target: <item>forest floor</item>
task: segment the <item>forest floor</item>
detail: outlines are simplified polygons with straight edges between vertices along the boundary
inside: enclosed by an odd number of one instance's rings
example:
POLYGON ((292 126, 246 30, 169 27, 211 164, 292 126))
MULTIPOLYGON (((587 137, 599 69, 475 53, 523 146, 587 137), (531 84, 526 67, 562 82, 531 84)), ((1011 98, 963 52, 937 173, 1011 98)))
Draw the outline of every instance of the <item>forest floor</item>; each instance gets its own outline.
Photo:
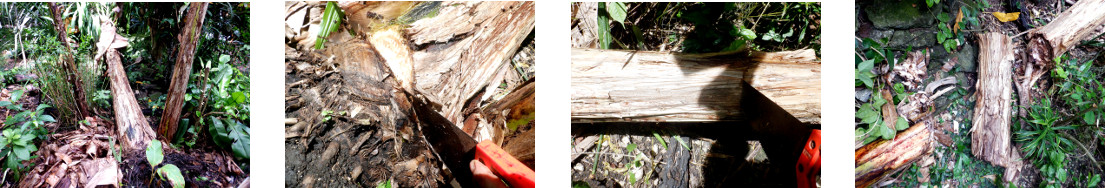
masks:
MULTIPOLYGON (((993 165, 972 155, 970 133, 977 98, 976 94, 978 73, 977 62, 979 44, 975 34, 990 31, 1012 36, 1051 22, 1064 10, 1072 5, 1064 1, 1034 1, 966 0, 940 4, 929 8, 924 1, 905 1, 890 3, 871 3, 857 2, 856 15, 856 26, 857 62, 861 55, 870 60, 871 55, 865 53, 870 45, 865 40, 877 41, 887 39, 879 45, 895 54, 888 55, 902 62, 911 62, 903 59, 919 59, 928 63, 914 69, 928 73, 926 78, 912 82, 895 79, 886 85, 904 84, 921 86, 916 89, 905 87, 901 89, 876 89, 865 87, 857 81, 855 101, 857 112, 862 105, 870 103, 880 92, 893 94, 892 100, 898 101, 915 92, 919 92, 931 83, 947 79, 955 79, 947 93, 926 103, 933 107, 926 111, 931 113, 928 117, 938 143, 932 155, 927 155, 900 172, 892 175, 877 185, 894 187, 940 186, 963 187, 1000 187, 1009 186, 1003 180, 1004 167, 993 165), (963 22, 958 43, 950 51, 934 38, 943 26, 954 21, 957 14, 971 11, 963 22), (991 12, 1020 12, 1020 18, 1014 21, 998 22, 991 12), (940 14, 948 14, 952 19, 947 23, 939 19, 940 14), (911 51, 927 51, 924 56, 907 55, 911 51)), ((1103 136, 1096 125, 1090 124, 1088 128, 1069 131, 1085 146, 1073 148, 1067 152, 1066 174, 1062 181, 1054 182, 1065 187, 1087 186, 1093 177, 1103 173, 1094 162, 1104 159, 1105 146, 1100 140, 1103 136)), ((1098 70, 1103 66, 1101 54, 1103 47, 1096 45, 1080 45, 1067 52, 1066 56, 1083 61, 1069 63, 1080 65, 1086 61, 1094 61, 1093 69, 1098 70)), ((1030 163, 1032 170, 1023 171, 1013 184, 1022 187, 1040 186, 1051 180, 1042 177, 1038 168, 1030 163)), ((1028 106, 1020 103, 1014 105, 1013 132, 1017 131, 1028 122, 1025 115, 1028 106)), ((1044 95, 1056 89, 1057 84, 1048 73, 1038 84, 1041 89, 1033 90, 1039 96, 1054 97, 1057 102, 1058 96, 1044 95)), ((857 147, 872 140, 857 114, 857 147)), ((899 69, 876 63, 872 71, 880 75, 899 69)), ((1017 53, 1024 52, 1025 37, 1012 37, 1017 53)), ((1099 43, 1105 40, 1099 36, 1105 27, 1097 26, 1091 42, 1099 43)), ((1052 108, 1058 109, 1061 114, 1075 115, 1069 108, 1056 103, 1052 108)), ((1013 67, 1022 67, 1025 58, 1017 57, 1013 67)), ((1014 140, 1014 147, 1020 151, 1026 143, 1014 140)), ((899 115, 903 104, 898 102, 899 115)), ((949 40, 956 41, 954 34, 949 40)))

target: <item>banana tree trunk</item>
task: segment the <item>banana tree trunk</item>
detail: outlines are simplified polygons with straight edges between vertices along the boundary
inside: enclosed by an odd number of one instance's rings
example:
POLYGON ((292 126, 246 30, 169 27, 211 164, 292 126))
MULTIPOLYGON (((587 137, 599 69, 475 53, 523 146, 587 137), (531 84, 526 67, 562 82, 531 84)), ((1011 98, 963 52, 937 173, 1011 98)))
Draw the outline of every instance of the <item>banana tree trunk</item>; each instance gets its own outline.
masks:
POLYGON ((116 125, 120 139, 120 144, 126 150, 143 150, 151 140, 155 139, 155 133, 149 125, 146 118, 142 113, 137 101, 134 96, 133 90, 129 87, 129 80, 121 63, 121 57, 116 48, 124 47, 126 45, 125 41, 121 41, 122 37, 117 34, 114 24, 110 21, 106 21, 101 24, 101 38, 99 51, 104 53, 103 59, 108 66, 107 73, 110 81, 116 125))
POLYGON ((186 92, 196 47, 199 38, 208 4, 204 2, 194 2, 189 4, 189 9, 186 15, 184 28, 178 37, 180 41, 178 52, 173 70, 166 103, 166 107, 159 125, 158 134, 163 141, 171 141, 174 137, 177 131, 178 123, 181 118, 181 113, 184 101, 184 97, 186 92))
POLYGON ((605 50, 587 49, 572 49, 572 123, 599 122, 618 122, 731 121, 745 119, 741 103, 744 92, 743 87, 751 87, 803 123, 820 124, 820 64, 812 50, 777 52, 752 52, 701 54, 680 54, 660 52, 605 50))

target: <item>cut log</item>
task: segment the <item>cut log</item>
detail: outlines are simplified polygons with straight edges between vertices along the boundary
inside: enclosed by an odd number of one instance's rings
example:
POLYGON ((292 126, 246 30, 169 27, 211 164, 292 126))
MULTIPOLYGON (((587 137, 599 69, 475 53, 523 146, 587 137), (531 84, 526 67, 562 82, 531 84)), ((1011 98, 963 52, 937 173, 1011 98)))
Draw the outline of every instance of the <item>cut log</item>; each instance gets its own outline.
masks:
POLYGON ((184 102, 184 98, 191 73, 192 64, 196 47, 202 28, 208 3, 202 2, 194 2, 190 3, 188 12, 185 18, 185 25, 178 37, 179 45, 178 52, 173 70, 167 98, 165 102, 166 107, 159 124, 158 134, 161 140, 170 144, 177 131, 178 123, 181 118, 181 112, 184 102))
POLYGON ((1008 169, 1004 177, 1008 181, 1016 178, 1016 172, 1023 164, 1011 143, 1012 134, 1010 130, 1012 114, 1012 64, 1014 59, 1012 42, 1008 36, 1000 33, 984 33, 978 35, 980 48, 979 61, 979 71, 977 87, 977 94, 978 98, 974 112, 974 121, 970 131, 972 140, 971 148, 973 155, 998 166, 1002 166, 1008 169))
POLYGON ((876 141, 856 150, 855 155, 855 187, 870 187, 875 183, 880 181, 889 175, 894 174, 904 169, 924 156, 930 154, 933 150, 934 144, 932 130, 924 123, 918 123, 903 131, 898 133, 894 139, 889 141, 885 140, 876 141))
POLYGON ((633 121, 640 122, 719 121, 742 120, 740 103, 745 82, 804 123, 820 124, 820 64, 812 50, 777 52, 739 52, 704 54, 684 54, 655 52, 582 49, 572 49, 572 123, 633 121))
POLYGON ((1055 66, 1053 59, 1081 43, 1081 41, 1090 39, 1098 33, 1097 28, 1105 23, 1105 11, 1099 11, 1105 4, 1105 0, 1081 0, 1062 13, 1053 21, 1042 27, 1029 31, 1027 38, 1029 42, 1026 48, 1029 57, 1027 61, 1032 63, 1024 64, 1023 73, 1019 72, 1023 78, 1018 81, 1018 92, 1022 105, 1028 105, 1033 103, 1032 99, 1036 98, 1030 90, 1040 78, 1055 66))
POLYGON ((482 90, 505 64, 535 27, 534 1, 524 2, 443 2, 437 17, 416 21, 407 29, 410 39, 417 48, 413 56, 416 87, 440 100, 443 107, 442 114, 455 124, 461 124, 463 119, 461 114, 466 102, 482 90))
POLYGON ((74 102, 76 103, 74 111, 77 119, 81 119, 89 115, 90 109, 88 105, 86 92, 84 88, 83 83, 80 79, 78 68, 70 50, 71 45, 66 30, 67 26, 59 20, 64 20, 62 14, 62 8, 52 1, 49 5, 51 14, 54 20, 54 28, 57 34, 58 39, 62 44, 66 53, 63 53, 60 64, 66 70, 60 73, 65 74, 65 80, 72 86, 74 102))
MULTIPOLYGON (((105 52, 104 61, 108 66, 107 73, 110 81, 116 125, 118 132, 120 143, 125 151, 143 150, 151 140, 155 139, 155 133, 148 124, 145 116, 143 115, 132 90, 129 85, 129 80, 121 63, 121 56, 115 48, 123 47, 120 45, 109 44, 105 52)), ((101 36, 107 35, 114 36, 113 38, 123 38, 116 33, 114 24, 110 21, 106 21, 101 23, 101 36)))

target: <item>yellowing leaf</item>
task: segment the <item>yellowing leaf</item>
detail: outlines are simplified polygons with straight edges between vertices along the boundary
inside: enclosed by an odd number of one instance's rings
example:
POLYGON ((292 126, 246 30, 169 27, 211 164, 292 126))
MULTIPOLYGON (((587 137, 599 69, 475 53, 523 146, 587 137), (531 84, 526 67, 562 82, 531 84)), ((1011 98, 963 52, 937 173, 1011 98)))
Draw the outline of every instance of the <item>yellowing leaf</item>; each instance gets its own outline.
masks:
POLYGON ((956 17, 955 22, 953 28, 953 33, 957 34, 958 30, 960 29, 960 25, 959 25, 962 20, 964 16, 963 15, 962 8, 960 8, 956 17))
POLYGON ((993 12, 992 14, 999 20, 997 21, 1004 22, 1014 21, 1017 20, 1019 17, 1019 13, 1021 12, 1004 13, 1000 12, 993 12))

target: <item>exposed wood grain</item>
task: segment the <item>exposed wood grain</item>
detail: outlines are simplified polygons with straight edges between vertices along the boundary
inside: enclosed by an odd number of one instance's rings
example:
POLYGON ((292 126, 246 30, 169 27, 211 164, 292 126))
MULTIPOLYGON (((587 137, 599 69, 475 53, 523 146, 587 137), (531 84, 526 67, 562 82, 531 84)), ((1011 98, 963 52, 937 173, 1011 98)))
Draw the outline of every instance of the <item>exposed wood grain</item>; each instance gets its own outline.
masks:
POLYGON ((184 28, 177 38, 179 42, 178 51, 170 83, 168 94, 165 103, 165 109, 159 124, 158 134, 160 139, 165 142, 170 142, 174 137, 177 131, 178 123, 181 118, 181 113, 184 102, 185 95, 191 72, 192 63, 206 13, 208 3, 200 2, 190 3, 188 12, 185 18, 185 24, 184 28))
POLYGON ((1012 40, 1007 36, 1000 33, 984 33, 978 35, 980 47, 979 60, 979 73, 977 87, 977 102, 975 107, 973 124, 971 130, 972 143, 971 147, 973 155, 998 166, 1002 166, 1007 168, 1005 175, 1006 180, 1011 180, 1016 178, 1017 171, 1024 165, 1011 143, 1012 93, 1012 65, 1014 58, 1012 40))
MULTIPOLYGON (((139 150, 143 150, 149 142, 155 138, 155 132, 148 124, 145 116, 143 115, 131 88, 124 68, 121 62, 121 57, 117 50, 113 47, 106 50, 104 60, 108 66, 107 73, 110 81, 116 125, 120 138, 120 143, 126 151, 139 150)), ((110 22, 105 22, 101 27, 101 32, 111 35, 116 35, 114 24, 110 22)))
POLYGON ((1105 11, 1100 11, 1105 5, 1105 0, 1080 0, 1062 13, 1053 21, 1044 26, 1030 32, 1028 37, 1042 37, 1050 45, 1044 45, 1040 47, 1048 47, 1042 50, 1049 50, 1051 55, 1059 55, 1074 47, 1095 34, 1098 27, 1105 23, 1105 11))
POLYGON ((855 187, 870 187, 875 183, 880 181, 889 175, 894 174, 904 169, 922 157, 931 153, 934 145, 932 130, 924 123, 918 123, 903 131, 898 133, 894 139, 889 141, 885 140, 876 141, 856 150, 855 155, 855 187))
POLYGON ((407 31, 414 46, 418 47, 413 56, 416 88, 427 92, 442 101, 442 114, 458 125, 463 120, 461 112, 464 107, 464 102, 473 97, 483 89, 504 65, 534 28, 535 18, 533 1, 525 2, 444 2, 436 17, 420 20, 411 24, 407 31))
POLYGON ((741 106, 742 87, 745 82, 804 123, 820 124, 820 65, 811 51, 771 52, 745 52, 722 54, 680 54, 660 52, 572 49, 572 123, 591 122, 645 121, 667 122, 690 121, 726 121, 742 119, 741 106))

